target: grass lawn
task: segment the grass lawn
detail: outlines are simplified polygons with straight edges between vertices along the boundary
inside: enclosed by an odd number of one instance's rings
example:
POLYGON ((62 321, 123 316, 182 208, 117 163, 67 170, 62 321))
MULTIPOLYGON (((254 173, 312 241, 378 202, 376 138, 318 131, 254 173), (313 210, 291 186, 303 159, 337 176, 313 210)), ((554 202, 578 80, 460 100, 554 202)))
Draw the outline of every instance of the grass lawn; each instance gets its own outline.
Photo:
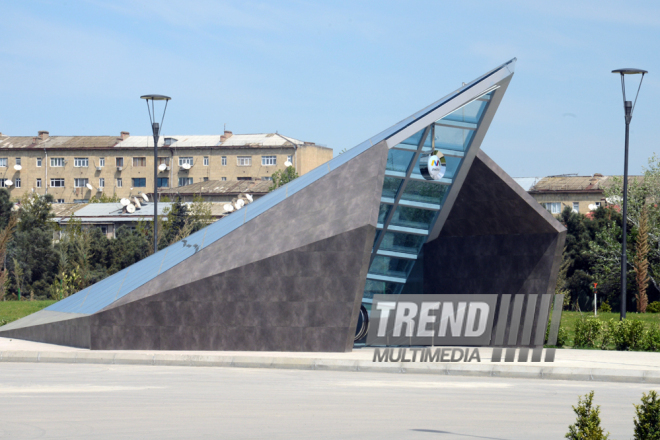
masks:
MULTIPOLYGON (((573 341, 576 322, 581 319, 584 318, 594 317, 593 311, 589 312, 582 312, 562 311, 561 326, 567 330, 568 336, 567 346, 573 346, 573 341)), ((637 320, 643 321, 646 325, 648 329, 652 324, 656 326, 660 325, 660 313, 646 313, 642 314, 634 312, 627 312, 626 319, 637 320)), ((618 321, 620 316, 618 312, 606 313, 599 312, 597 318, 604 322, 608 321, 611 319, 618 321)))
POLYGON ((21 318, 38 311, 56 302, 53 300, 45 300, 41 301, 0 301, 0 326, 21 318))

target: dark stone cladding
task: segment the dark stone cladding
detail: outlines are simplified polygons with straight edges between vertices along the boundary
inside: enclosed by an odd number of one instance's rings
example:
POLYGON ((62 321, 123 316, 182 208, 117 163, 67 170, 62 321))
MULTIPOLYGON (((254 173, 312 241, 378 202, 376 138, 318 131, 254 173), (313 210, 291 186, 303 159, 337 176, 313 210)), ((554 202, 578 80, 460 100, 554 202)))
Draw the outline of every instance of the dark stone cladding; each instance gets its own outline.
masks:
MULTIPOLYGON (((314 351, 342 352, 351 350, 374 237, 388 151, 386 143, 382 141, 300 190, 237 229, 93 315, 68 319, 57 316, 58 322, 26 326, 1 334, 9 337, 99 349, 223 350, 314 351)), ((231 215, 242 215, 242 210, 231 215)))
POLYGON ((504 294, 553 294, 566 234, 565 228, 507 175, 481 150, 473 163, 438 239, 424 245, 423 252, 424 277, 423 293, 504 294))
POLYGON ((300 351, 342 352, 351 350, 356 323, 353 317, 357 298, 361 299, 366 277, 366 270, 375 233, 375 226, 369 225, 293 250, 105 311, 91 316, 91 349, 300 351))
POLYGON ((49 323, 30 326, 8 330, 0 333, 0 337, 20 339, 81 348, 90 348, 90 316, 84 316, 76 318, 49 323))

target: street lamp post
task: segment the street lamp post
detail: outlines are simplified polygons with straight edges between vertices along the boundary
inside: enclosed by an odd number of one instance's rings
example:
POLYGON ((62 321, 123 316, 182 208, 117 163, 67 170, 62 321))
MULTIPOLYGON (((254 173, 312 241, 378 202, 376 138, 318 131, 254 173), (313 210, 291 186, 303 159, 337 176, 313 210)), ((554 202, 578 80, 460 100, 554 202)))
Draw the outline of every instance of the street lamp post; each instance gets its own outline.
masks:
POLYGON ((631 68, 613 70, 612 73, 619 73, 621 78, 625 118, 625 142, 624 165, 623 192, 622 229, 622 248, 621 271, 621 301, 620 320, 626 319, 626 289, 627 257, 626 251, 627 241, 627 209, 628 165, 629 139, 629 127, 632 117, 634 108, 644 76, 648 72, 644 70, 631 68), (637 74, 642 74, 634 102, 626 100, 625 83, 625 75, 634 75, 637 74))
POLYGON ((153 95, 144 95, 140 98, 146 100, 148 110, 153 133, 154 147, 154 193, 153 197, 154 209, 153 225, 154 241, 154 253, 156 253, 158 249, 157 220, 158 187, 157 184, 158 162, 158 152, 157 148, 160 132, 164 118, 168 102, 171 98, 167 96, 151 94, 153 95), (154 102, 156 101, 165 101, 160 125, 157 121, 156 123, 154 102))

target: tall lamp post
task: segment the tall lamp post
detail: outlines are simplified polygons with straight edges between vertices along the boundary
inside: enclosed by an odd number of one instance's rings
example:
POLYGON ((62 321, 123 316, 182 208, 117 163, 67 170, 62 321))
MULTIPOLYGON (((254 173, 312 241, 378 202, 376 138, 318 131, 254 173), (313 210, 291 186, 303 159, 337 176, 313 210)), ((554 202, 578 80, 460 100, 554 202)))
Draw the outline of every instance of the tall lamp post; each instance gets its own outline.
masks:
POLYGON ((139 98, 146 100, 148 110, 153 133, 154 147, 154 194, 153 198, 154 206, 154 216, 153 220, 154 238, 154 253, 156 253, 158 249, 157 220, 158 187, 157 183, 158 163, 158 152, 157 148, 160 132, 164 118, 168 102, 171 98, 167 96, 151 94, 153 95, 144 95, 139 98), (165 101, 161 121, 161 123, 156 122, 154 101, 165 101))
POLYGON ((620 73, 623 98, 625 117, 625 146, 624 167, 623 190, 622 232, 622 248, 621 271, 621 302, 620 319, 623 320, 626 316, 626 289, 627 257, 626 251, 627 241, 627 209, 628 165, 629 139, 629 127, 632 117, 634 108, 644 76, 648 72, 644 70, 632 68, 621 69, 613 70, 612 73, 620 73), (626 100, 625 81, 625 75, 642 74, 634 102, 626 100))

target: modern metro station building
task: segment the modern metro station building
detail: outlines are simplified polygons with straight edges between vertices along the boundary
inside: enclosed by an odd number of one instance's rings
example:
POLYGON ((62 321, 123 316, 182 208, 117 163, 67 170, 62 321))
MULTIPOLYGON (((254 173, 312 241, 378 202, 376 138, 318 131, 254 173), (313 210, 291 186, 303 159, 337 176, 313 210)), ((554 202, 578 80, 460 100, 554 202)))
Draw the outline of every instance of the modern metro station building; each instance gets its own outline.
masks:
POLYGON ((500 66, 319 167, 181 241, 41 311, 0 328, 0 336, 97 349, 317 351, 351 351, 362 304, 368 310, 374 294, 444 294, 539 295, 553 293, 566 229, 479 149, 513 75, 515 59, 500 66))

